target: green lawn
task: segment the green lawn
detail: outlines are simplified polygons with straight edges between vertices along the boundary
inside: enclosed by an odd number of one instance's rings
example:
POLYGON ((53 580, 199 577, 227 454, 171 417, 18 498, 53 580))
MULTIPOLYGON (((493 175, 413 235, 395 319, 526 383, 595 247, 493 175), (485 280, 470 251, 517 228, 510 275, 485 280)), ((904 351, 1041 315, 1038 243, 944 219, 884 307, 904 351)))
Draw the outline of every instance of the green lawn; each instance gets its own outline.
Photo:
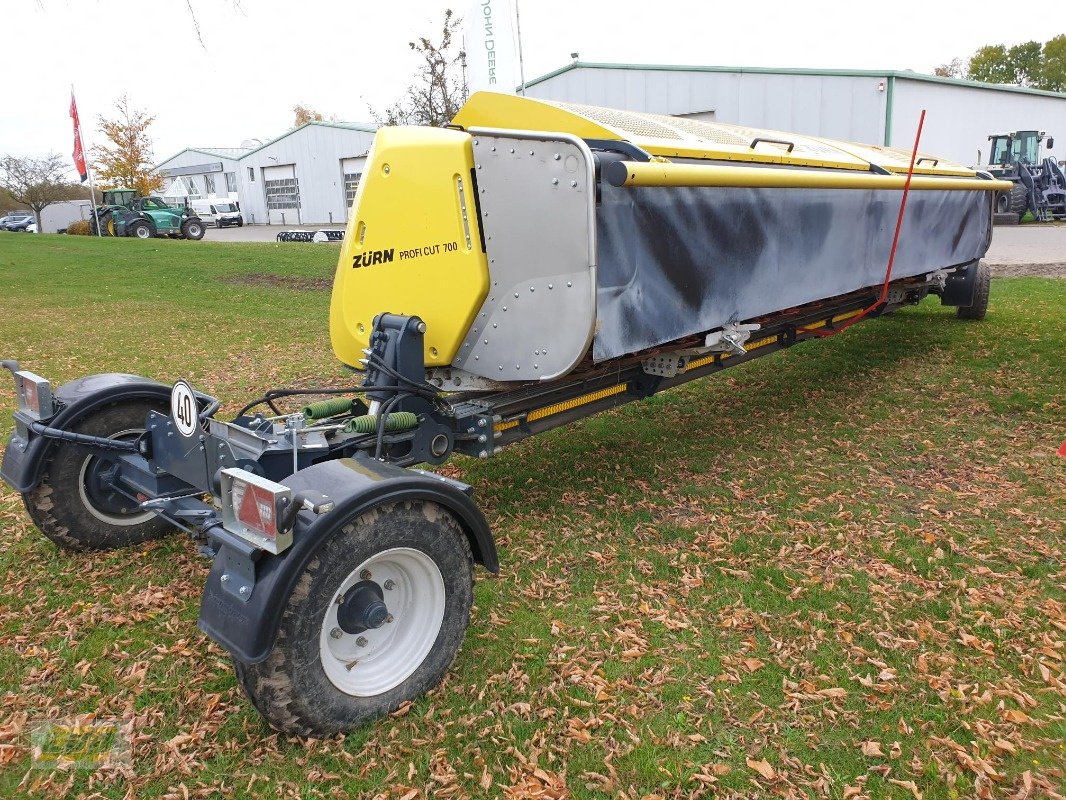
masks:
MULTIPOLYGON (((501 546, 502 574, 479 576, 473 620, 464 648, 443 686, 397 715, 341 740, 305 742, 270 732, 236 687, 226 655, 195 628, 199 593, 209 565, 181 535, 134 551, 72 556, 59 551, 31 527, 15 494, 0 490, 0 691, 0 796, 98 793, 102 797, 269 796, 749 797, 779 795, 882 798, 1033 797, 1064 791, 1066 752, 1066 461, 1054 453, 1066 435, 1066 280, 1028 278, 993 281, 991 313, 984 323, 963 323, 934 300, 523 443, 486 462, 457 459, 445 469, 473 484, 501 546), (39 719, 83 714, 132 722, 132 767, 109 772, 30 770, 28 729, 39 719)), ((337 251, 331 246, 116 240, 0 234, 0 353, 59 383, 95 371, 129 371, 169 381, 182 377, 222 398, 226 411, 269 386, 344 381, 327 342, 328 291, 287 288, 331 275, 337 251), (249 273, 284 276, 278 287, 234 279, 249 273)), ((13 390, 0 374, 0 434, 10 430, 13 390)))

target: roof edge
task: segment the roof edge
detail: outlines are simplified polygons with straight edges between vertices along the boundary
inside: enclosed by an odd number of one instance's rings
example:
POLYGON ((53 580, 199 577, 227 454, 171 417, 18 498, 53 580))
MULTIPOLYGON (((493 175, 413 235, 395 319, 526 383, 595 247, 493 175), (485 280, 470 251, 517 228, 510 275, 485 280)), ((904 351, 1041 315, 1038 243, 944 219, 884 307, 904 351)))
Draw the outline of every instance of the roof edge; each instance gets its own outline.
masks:
POLYGON ((1066 99, 1066 93, 1031 88, 1017 85, 993 84, 965 79, 949 78, 902 70, 877 70, 855 69, 747 67, 700 65, 632 64, 576 61, 526 82, 523 87, 529 88, 577 68, 613 70, 681 71, 694 72, 767 74, 851 77, 878 77, 920 81, 988 90, 1020 93, 1066 99))

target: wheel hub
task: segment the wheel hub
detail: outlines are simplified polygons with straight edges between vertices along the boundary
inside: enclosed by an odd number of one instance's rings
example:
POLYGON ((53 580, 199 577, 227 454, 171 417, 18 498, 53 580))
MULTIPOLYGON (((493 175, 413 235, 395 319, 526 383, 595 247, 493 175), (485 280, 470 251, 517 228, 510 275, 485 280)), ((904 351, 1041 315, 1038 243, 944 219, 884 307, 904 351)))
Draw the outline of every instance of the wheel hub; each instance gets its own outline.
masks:
POLYGON ((350 588, 345 594, 337 613, 338 626, 346 633, 351 634, 362 633, 367 630, 380 628, 386 621, 389 615, 388 609, 385 603, 383 589, 373 580, 362 580, 350 588))

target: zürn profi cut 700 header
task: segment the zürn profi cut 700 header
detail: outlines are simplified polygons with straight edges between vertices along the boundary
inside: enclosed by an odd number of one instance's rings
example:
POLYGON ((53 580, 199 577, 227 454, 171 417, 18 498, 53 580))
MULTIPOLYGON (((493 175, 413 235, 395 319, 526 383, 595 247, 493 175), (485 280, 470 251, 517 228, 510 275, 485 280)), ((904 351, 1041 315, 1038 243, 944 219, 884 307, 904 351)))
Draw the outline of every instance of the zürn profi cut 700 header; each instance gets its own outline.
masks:
POLYGON ((181 381, 171 385, 124 373, 93 375, 57 387, 10 360, 20 403, 1 469, 39 528, 64 549, 100 549, 132 544, 181 528, 205 541, 214 558, 202 599, 199 627, 230 653, 241 686, 273 727, 289 733, 323 735, 346 731, 425 692, 440 681, 461 645, 470 614, 474 563, 498 571, 496 544, 469 486, 413 467, 442 464, 455 453, 488 459, 508 444, 603 410, 669 389, 934 294, 966 318, 981 319, 988 303, 989 275, 980 261, 990 243, 993 195, 1010 185, 928 155, 886 148, 675 118, 482 93, 473 96, 448 129, 385 127, 376 135, 346 233, 333 287, 329 333, 338 359, 363 373, 358 387, 277 389, 249 403, 229 422, 216 418, 219 402, 181 381), (294 414, 285 410, 318 397, 294 414))

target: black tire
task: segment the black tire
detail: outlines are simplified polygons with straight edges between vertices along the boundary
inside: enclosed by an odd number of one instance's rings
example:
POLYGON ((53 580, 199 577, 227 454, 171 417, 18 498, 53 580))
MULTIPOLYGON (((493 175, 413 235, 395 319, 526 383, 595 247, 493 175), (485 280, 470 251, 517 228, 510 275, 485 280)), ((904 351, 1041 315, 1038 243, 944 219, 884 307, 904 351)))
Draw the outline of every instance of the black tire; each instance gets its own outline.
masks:
POLYGON ((152 238, 152 230, 150 225, 143 221, 137 221, 129 228, 129 235, 133 237, 146 240, 152 238))
POLYGON ((1021 216, 1028 209, 1028 191, 1025 186, 1020 183, 1015 183, 1010 190, 1009 199, 1009 212, 1021 216))
POLYGON ((237 221, 237 227, 243 227, 243 219, 237 221))
MULTIPOLYGON (((175 529, 166 522, 153 514, 129 510, 136 507, 131 501, 115 493, 110 493, 93 479, 97 468, 106 464, 73 444, 61 442, 50 453, 39 485, 22 496, 27 512, 37 527, 59 547, 70 551, 103 550, 134 545, 166 535, 175 529)), ((130 438, 143 430, 147 413, 152 410, 163 411, 163 406, 145 401, 119 402, 96 411, 73 426, 71 431, 96 436, 130 438)))
MULTIPOLYGON (((436 686, 450 667, 462 643, 469 620, 472 602, 473 568, 469 542, 454 517, 436 504, 413 501, 377 508, 345 524, 327 540, 299 578, 283 613, 274 647, 267 659, 257 665, 233 661, 237 679, 252 703, 274 729, 286 734, 323 737, 350 731, 371 720, 391 712, 436 686), (328 675, 322 659, 326 640, 350 637, 345 644, 353 646, 353 634, 326 636, 330 613, 336 614, 338 592, 367 564, 395 553, 412 551, 429 558, 439 571, 443 587, 443 617, 429 650, 407 678, 380 693, 357 696, 341 690, 328 675)), ((399 647, 389 651, 387 644, 415 627, 402 627, 415 616, 398 617, 396 630, 390 630, 391 618, 380 628, 386 644, 378 657, 401 659, 409 652, 399 647)), ((399 605, 400 609, 417 606, 416 601, 399 605)), ((373 643, 366 652, 375 657, 373 643)))
POLYGON ((199 240, 203 239, 205 232, 202 222, 198 220, 187 220, 181 227, 181 233, 185 238, 193 240, 199 240))
POLYGON ((984 261, 978 263, 973 302, 970 306, 965 307, 961 306, 957 308, 957 315, 960 319, 975 320, 983 320, 987 313, 990 291, 990 269, 984 261))
POLYGON ((90 227, 92 235, 111 236, 115 235, 114 233, 113 216, 111 212, 104 212, 91 218, 90 227), (94 221, 98 215, 99 222, 99 235, 94 221))

